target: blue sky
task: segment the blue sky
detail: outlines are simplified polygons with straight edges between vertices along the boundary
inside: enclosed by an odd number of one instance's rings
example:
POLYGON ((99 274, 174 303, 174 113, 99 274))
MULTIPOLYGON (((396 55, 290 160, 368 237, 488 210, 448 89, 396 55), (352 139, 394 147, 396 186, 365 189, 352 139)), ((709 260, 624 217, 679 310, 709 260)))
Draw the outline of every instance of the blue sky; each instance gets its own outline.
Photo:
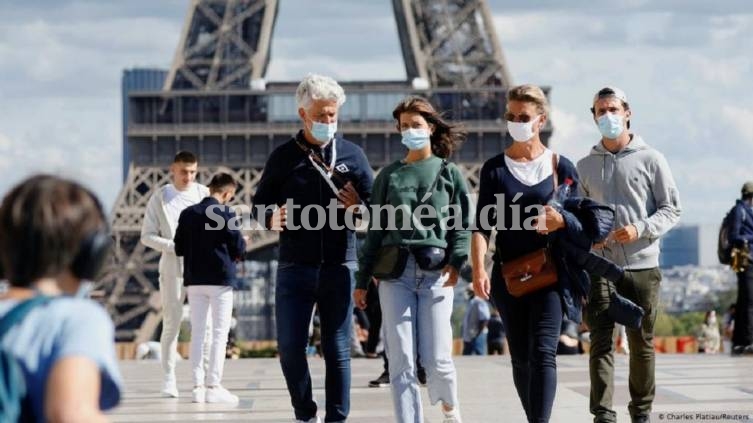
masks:
MULTIPOLYGON (((514 83, 533 83, 551 86, 555 132, 552 147, 576 161, 599 139, 588 110, 593 92, 602 86, 614 84, 626 90, 633 110, 633 129, 666 155, 680 187, 685 223, 716 223, 738 195, 742 182, 753 178, 753 2, 746 0, 707 1, 703 0, 622 0, 606 2, 488 0, 514 83)), ((39 171, 56 172, 85 181, 101 196, 105 204, 112 205, 121 187, 120 80, 122 69, 142 66, 169 67, 188 5, 188 0, 0 0, 0 173, 0 194, 26 175, 39 171)), ((390 1, 362 0, 282 0, 274 39, 268 80, 295 80, 310 72, 326 73, 343 80, 400 79, 405 77, 390 1)))

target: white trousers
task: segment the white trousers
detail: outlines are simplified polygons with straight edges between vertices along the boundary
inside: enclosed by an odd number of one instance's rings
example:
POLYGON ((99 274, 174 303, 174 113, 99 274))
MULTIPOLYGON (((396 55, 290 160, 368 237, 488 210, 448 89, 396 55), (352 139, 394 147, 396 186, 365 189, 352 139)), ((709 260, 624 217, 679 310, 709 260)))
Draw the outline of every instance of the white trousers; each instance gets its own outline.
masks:
POLYGON ((222 378, 228 337, 232 319, 233 299, 233 288, 228 286, 196 285, 187 287, 190 310, 190 316, 192 332, 190 354, 194 386, 220 386, 222 378), (204 367, 205 355, 204 343, 207 332, 206 328, 211 326, 210 337, 208 343, 208 364, 206 372, 204 367))
POLYGON ((164 374, 166 380, 175 380, 175 369, 177 358, 177 346, 178 338, 183 312, 183 305, 186 295, 183 279, 169 274, 160 273, 159 282, 163 316, 162 331, 160 340, 161 350, 161 360, 164 374))

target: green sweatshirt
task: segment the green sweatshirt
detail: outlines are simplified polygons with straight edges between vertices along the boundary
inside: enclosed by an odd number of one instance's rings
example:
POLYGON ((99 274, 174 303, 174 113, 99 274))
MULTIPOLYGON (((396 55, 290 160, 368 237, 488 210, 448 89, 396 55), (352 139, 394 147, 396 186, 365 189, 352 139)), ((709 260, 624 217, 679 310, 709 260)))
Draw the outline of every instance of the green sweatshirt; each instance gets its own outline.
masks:
POLYGON ((445 167, 430 197, 424 201, 420 210, 416 210, 435 179, 443 160, 434 156, 418 162, 408 163, 397 161, 384 168, 378 175, 374 182, 371 200, 369 228, 364 242, 359 252, 359 269, 356 273, 356 288, 365 289, 372 276, 375 258, 381 246, 395 245, 430 246, 445 248, 449 256, 448 264, 459 270, 468 258, 470 242, 470 204, 469 193, 463 176, 460 171, 454 164, 450 163, 445 167), (414 219, 419 221, 424 228, 418 227, 412 237, 414 219), (397 210, 392 213, 388 209, 397 210))

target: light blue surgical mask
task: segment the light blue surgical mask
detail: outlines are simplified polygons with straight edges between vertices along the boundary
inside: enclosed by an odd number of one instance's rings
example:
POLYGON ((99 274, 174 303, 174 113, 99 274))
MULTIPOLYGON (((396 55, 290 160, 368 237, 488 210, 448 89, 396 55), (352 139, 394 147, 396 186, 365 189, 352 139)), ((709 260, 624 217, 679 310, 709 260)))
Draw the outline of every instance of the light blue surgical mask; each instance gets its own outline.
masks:
POLYGON ((424 148, 430 141, 431 134, 428 129, 418 128, 411 128, 401 132, 402 136, 402 144, 406 146, 410 150, 420 150, 424 148))
POLYGON ((328 142, 333 139, 337 130, 337 121, 330 123, 323 123, 314 121, 312 124, 311 133, 314 138, 319 142, 323 144, 328 142))
POLYGON ((623 133, 624 129, 623 120, 622 116, 610 113, 606 113, 597 119, 597 122, 599 130, 604 137, 608 139, 615 139, 623 133))

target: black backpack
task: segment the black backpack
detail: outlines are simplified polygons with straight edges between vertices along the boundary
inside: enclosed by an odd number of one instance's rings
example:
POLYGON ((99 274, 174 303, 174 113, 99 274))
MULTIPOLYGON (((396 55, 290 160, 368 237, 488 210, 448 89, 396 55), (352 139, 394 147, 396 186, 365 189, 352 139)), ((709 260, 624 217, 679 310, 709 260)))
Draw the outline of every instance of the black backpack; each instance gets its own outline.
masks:
MULTIPOLYGON (((732 220, 732 216, 737 210, 737 205, 735 205, 724 217, 719 230, 717 253, 720 264, 731 265, 732 246, 729 238, 729 234, 731 230, 732 220)), ((745 221, 747 213, 743 212, 742 215, 742 221, 745 221)))

